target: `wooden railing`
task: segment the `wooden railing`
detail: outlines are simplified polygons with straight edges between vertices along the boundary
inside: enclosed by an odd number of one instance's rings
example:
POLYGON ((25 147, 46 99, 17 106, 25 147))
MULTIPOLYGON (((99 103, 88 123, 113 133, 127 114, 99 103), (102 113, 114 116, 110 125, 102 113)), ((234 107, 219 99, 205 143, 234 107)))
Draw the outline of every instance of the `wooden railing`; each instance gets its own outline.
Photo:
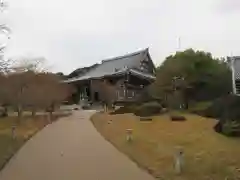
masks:
POLYGON ((127 89, 122 89, 124 90, 117 90, 116 93, 116 100, 119 101, 129 101, 133 100, 133 101, 137 99, 139 97, 140 91, 141 90, 135 90, 129 89, 131 90, 127 89))

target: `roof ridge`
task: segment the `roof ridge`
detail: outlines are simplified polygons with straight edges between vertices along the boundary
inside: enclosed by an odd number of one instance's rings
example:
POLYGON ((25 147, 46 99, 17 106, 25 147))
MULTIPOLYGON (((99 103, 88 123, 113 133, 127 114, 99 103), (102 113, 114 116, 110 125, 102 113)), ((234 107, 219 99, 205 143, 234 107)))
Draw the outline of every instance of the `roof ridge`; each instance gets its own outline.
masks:
POLYGON ((138 54, 148 52, 149 48, 146 48, 135 52, 126 54, 121 56, 114 57, 102 60, 102 63, 111 61, 116 60, 122 59, 122 58, 134 56, 138 54))

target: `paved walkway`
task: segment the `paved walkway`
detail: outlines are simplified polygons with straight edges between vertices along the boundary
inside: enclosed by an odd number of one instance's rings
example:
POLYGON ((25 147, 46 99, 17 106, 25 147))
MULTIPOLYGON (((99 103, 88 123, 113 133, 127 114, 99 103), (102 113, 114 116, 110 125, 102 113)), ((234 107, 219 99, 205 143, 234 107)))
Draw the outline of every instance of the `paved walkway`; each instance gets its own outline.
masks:
POLYGON ((117 150, 97 132, 89 120, 89 118, 94 111, 76 111, 71 117, 67 117, 62 119, 57 122, 50 125, 45 128, 25 144, 23 148, 13 157, 0 174, 0 180, 153 180, 152 177, 140 169, 124 155, 117 150))

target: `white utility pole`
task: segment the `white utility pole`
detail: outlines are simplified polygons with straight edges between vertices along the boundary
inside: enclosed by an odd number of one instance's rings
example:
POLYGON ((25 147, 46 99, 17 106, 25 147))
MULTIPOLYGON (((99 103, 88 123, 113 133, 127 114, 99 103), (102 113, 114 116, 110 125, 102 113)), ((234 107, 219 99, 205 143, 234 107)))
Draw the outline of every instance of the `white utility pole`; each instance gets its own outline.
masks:
POLYGON ((178 49, 180 52, 181 48, 181 37, 179 37, 178 40, 178 49))
POLYGON ((236 95, 240 96, 240 56, 230 56, 232 57, 228 57, 228 62, 229 62, 232 73, 232 79, 233 93, 236 95))
POLYGON ((236 94, 237 94, 236 83, 235 68, 235 60, 233 56, 231 54, 230 60, 229 58, 230 62, 230 66, 232 71, 232 79, 233 93, 236 94))

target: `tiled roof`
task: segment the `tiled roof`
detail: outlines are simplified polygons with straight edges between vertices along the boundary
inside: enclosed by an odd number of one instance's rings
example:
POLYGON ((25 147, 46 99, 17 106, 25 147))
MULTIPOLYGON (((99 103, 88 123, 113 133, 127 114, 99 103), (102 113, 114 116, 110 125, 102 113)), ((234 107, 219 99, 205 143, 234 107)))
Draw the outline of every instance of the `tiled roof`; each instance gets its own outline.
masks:
POLYGON ((100 64, 94 64, 94 65, 87 67, 79 68, 75 70, 67 76, 69 77, 67 78, 70 78, 82 76, 89 72, 90 70, 95 68, 95 67, 99 65, 100 64))
POLYGON ((109 59, 103 60, 102 63, 97 66, 82 76, 71 78, 63 82, 72 82, 84 80, 97 78, 101 78, 106 76, 117 75, 124 73, 128 71, 132 72, 133 74, 147 78, 153 79, 155 78, 153 74, 145 73, 141 72, 140 67, 142 59, 143 60, 147 58, 148 54, 148 49, 145 49, 140 51, 122 56, 117 57, 109 59))

